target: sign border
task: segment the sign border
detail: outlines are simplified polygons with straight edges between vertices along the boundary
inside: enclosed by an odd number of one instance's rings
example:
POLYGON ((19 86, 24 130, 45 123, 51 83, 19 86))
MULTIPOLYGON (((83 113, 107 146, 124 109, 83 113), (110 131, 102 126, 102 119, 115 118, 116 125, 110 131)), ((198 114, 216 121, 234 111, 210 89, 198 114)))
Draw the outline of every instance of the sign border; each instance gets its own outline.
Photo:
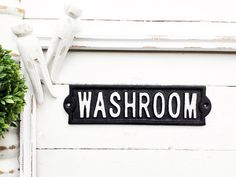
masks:
POLYGON ((69 94, 65 99, 63 105, 65 110, 68 114, 69 115, 69 119, 68 123, 71 124, 107 124, 140 125, 183 125, 201 126, 206 124, 205 122, 205 118, 209 113, 211 110, 211 103, 207 96, 206 95, 206 86, 186 86, 170 85, 172 86, 166 85, 168 86, 160 85, 69 85, 69 94), (80 89, 78 88, 85 89, 139 89, 158 89, 162 90, 160 89, 187 90, 200 90, 201 93, 200 104, 198 105, 201 112, 201 116, 198 120, 194 119, 185 121, 180 120, 176 121, 164 120, 153 121, 149 119, 126 119, 125 121, 121 119, 107 119, 83 119, 86 121, 83 121, 79 119, 75 119, 73 115, 73 111, 76 105, 75 103, 74 96, 74 90, 80 89))

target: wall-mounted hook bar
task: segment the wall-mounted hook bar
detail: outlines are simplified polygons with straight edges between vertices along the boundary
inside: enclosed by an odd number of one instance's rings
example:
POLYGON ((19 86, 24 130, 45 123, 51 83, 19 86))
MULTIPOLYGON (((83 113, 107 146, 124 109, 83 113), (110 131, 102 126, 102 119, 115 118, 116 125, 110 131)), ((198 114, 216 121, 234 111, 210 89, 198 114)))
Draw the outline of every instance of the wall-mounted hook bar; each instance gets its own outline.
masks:
POLYGON ((78 32, 78 27, 77 29, 78 22, 77 20, 81 13, 81 10, 77 9, 76 7, 70 6, 65 6, 65 11, 66 17, 60 20, 57 25, 55 33, 51 40, 51 44, 50 44, 46 55, 47 61, 47 62, 50 66, 51 63, 51 77, 54 82, 58 74, 58 71, 60 68, 64 59, 65 59, 67 53, 72 44, 73 40, 75 36, 78 32))
POLYGON ((55 94, 53 86, 51 82, 46 63, 44 55, 41 47, 38 40, 32 33, 33 30, 31 26, 27 24, 20 24, 13 27, 12 28, 13 33, 17 36, 17 46, 22 60, 24 64, 26 70, 28 74, 33 87, 34 93, 36 97, 38 103, 40 104, 42 103, 44 99, 44 95, 42 86, 42 82, 45 84, 50 94, 54 97, 56 97, 55 94))

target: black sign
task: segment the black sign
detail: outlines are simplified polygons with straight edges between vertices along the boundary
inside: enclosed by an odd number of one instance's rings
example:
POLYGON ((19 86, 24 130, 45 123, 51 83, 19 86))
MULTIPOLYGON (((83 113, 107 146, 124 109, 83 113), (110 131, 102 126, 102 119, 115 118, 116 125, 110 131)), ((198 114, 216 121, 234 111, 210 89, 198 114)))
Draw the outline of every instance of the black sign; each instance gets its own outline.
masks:
POLYGON ((70 85, 70 92, 64 102, 64 108, 69 116, 69 124, 144 124, 167 125, 205 125, 205 118, 209 113, 211 109, 211 104, 209 100, 206 96, 206 87, 202 86, 160 86, 116 85, 118 86, 112 85, 111 86, 105 85, 70 85))

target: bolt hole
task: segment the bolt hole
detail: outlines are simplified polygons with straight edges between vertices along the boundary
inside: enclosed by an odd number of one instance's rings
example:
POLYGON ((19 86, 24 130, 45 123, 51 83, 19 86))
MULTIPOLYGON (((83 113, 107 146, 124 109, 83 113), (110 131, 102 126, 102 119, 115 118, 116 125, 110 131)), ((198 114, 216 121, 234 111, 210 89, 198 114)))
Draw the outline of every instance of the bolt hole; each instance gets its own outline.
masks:
POLYGON ((209 105, 210 107, 209 103, 204 103, 203 106, 204 109, 209 109, 209 105))
POLYGON ((71 104, 72 103, 66 103, 66 108, 70 108, 71 104))

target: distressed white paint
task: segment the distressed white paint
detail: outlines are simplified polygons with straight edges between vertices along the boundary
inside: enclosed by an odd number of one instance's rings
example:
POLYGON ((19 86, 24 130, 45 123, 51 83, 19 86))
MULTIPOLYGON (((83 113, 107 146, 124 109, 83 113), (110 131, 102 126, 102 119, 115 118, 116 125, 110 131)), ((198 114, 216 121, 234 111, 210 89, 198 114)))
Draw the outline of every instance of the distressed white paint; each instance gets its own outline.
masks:
POLYGON ((235 177, 234 167, 236 144, 232 141, 235 137, 235 111, 236 87, 227 87, 235 85, 235 54, 223 53, 174 53, 110 52, 87 52, 77 51, 69 53, 67 59, 56 82, 56 87, 59 94, 58 98, 54 99, 47 96, 44 104, 38 107, 37 133, 38 171, 38 176, 42 177, 53 174, 60 176, 67 174, 73 177, 78 175, 87 176, 123 176, 127 174, 131 176, 153 176, 160 175, 168 177, 175 175, 180 176, 188 176, 194 172, 194 176, 204 176, 215 177, 224 175, 235 177), (201 127, 185 126, 148 126, 126 125, 68 125, 68 116, 63 109, 63 101, 69 93, 68 84, 131 84, 192 85, 207 85, 207 95, 212 103, 212 111, 206 118, 206 126, 201 127), (52 170, 53 165, 59 166, 58 170, 52 170), (54 131, 50 131, 53 124, 54 131), (196 171, 195 167, 202 170, 196 171), (171 166, 173 170, 167 170, 171 166), (88 171, 92 166, 93 170, 88 171))
MULTIPOLYGON (((73 43, 72 49, 81 50, 127 50, 150 51, 214 51, 219 52, 223 51, 234 52, 236 49, 236 23, 228 23, 196 22, 156 22, 134 21, 115 21, 85 20, 81 20, 78 27, 79 31, 76 39, 73 43)), ((25 20, 35 26, 35 35, 39 37, 41 44, 44 48, 47 48, 49 44, 50 38, 56 25, 56 20, 27 19, 25 20), (46 25, 49 28, 45 28, 46 25)))
POLYGON ((178 149, 183 149, 198 150, 202 149, 207 150, 236 150, 236 142, 232 141, 235 137, 235 126, 236 124, 235 113, 236 87, 207 87, 207 95, 212 103, 212 111, 206 118, 206 126, 199 127, 189 126, 155 126, 121 125, 68 125, 68 116, 63 107, 63 101, 69 93, 69 89, 68 85, 58 85, 57 90, 60 95, 57 99, 46 97, 45 103, 38 107, 37 112, 38 117, 37 122, 37 148, 42 149, 67 148, 78 149, 76 148, 89 149, 105 148, 120 149, 167 149, 171 148, 178 149))
POLYGON ((25 76, 30 89, 28 91, 25 97, 26 103, 25 107, 21 115, 20 132, 20 177, 36 177, 36 100, 32 92, 32 88, 30 84, 29 79, 25 73, 25 76))
MULTIPOLYGON (((235 133, 235 119, 234 104, 236 88, 227 86, 236 86, 235 76, 236 66, 235 54, 173 53, 140 53, 78 52, 70 52, 59 76, 55 81, 58 89, 59 97, 55 99, 46 96, 46 102, 38 108, 37 130, 38 152, 37 168, 39 177, 52 176, 97 176, 181 176, 216 177, 220 176, 235 177, 234 165, 236 157, 235 153, 236 145, 233 140, 235 133), (207 85, 207 94, 213 103, 213 110, 207 118, 207 126, 203 127, 151 126, 77 125, 67 125, 67 115, 62 108, 62 103, 68 92, 68 87, 70 83, 79 84, 130 84, 207 85)), ((86 0, 79 0, 75 3, 84 11, 79 27, 80 31, 73 43, 72 49, 81 50, 127 50, 150 51, 197 51, 236 52, 236 24, 234 0, 218 1, 198 1, 188 0, 175 1, 171 0, 145 1, 112 1, 104 0, 98 1, 86 0)), ((52 35, 56 20, 62 14, 64 1, 28 0, 22 0, 23 4, 26 9, 26 21, 34 25, 36 35, 44 48, 48 48, 50 39, 52 35)), ((35 163, 34 159, 30 159, 31 162, 35 163)), ((31 126, 25 122, 32 131, 31 126)))
POLYGON ((175 85, 200 85, 229 86, 236 86, 236 81, 235 77, 236 73, 235 65, 236 66, 235 54, 223 54, 218 53, 214 54, 206 53, 171 53, 125 52, 81 52, 70 52, 67 57, 67 62, 65 62, 61 70, 55 83, 60 84, 130 84, 175 85))
POLYGON ((0 176, 7 177, 18 177, 19 173, 19 164, 17 160, 19 155, 19 142, 18 129, 14 128, 10 128, 8 132, 4 134, 4 138, 1 137, 0 140, 0 176))
MULTIPOLYGON (((14 37, 11 32, 11 25, 17 23, 22 20, 22 15, 23 17, 24 10, 21 8, 18 0, 10 0, 8 1, 4 0, 0 0, 0 19, 1 23, 0 34, 0 45, 2 45, 2 47, 12 51, 12 55, 13 55, 15 59, 18 59, 18 54, 14 41, 14 37)), ((19 154, 19 149, 20 145, 19 140, 19 135, 17 129, 13 128, 10 128, 9 131, 4 134, 4 138, 0 137, 0 176, 3 177, 18 177, 19 175, 19 160, 18 162, 19 154)))
POLYGON ((224 176, 231 177, 235 177, 236 151, 190 151, 182 150, 178 151, 172 150, 69 150, 38 150, 37 152, 39 157, 38 164, 38 176, 41 177, 52 176, 63 177, 67 176, 74 177, 80 176, 85 177, 106 177, 110 176, 114 177, 129 176, 142 177, 146 176, 155 177, 155 176, 168 177, 178 176, 185 177, 193 176, 200 177, 220 177, 224 176))
MULTIPOLYGON (((142 1, 134 2, 133 0, 117 1, 99 0, 101 1, 85 0, 70 0, 76 5, 81 8, 83 12, 79 26, 78 38, 73 43, 73 49, 80 49, 87 50, 91 49, 100 50, 133 50, 156 51, 218 51, 228 51, 233 52, 236 50, 235 41, 236 32, 235 27, 236 26, 233 7, 235 2, 231 0, 222 1, 222 0, 216 2, 211 0, 206 1, 202 0, 199 1, 187 0, 176 1, 172 0, 142 1), (130 11, 132 8, 132 14, 130 11)), ((23 4, 27 10, 26 19, 33 21, 38 28, 41 34, 36 34, 41 40, 43 46, 47 48, 50 39, 48 35, 42 34, 42 32, 49 33, 51 28, 44 28, 44 26, 51 26, 54 21, 62 15, 64 1, 56 2, 52 1, 48 2, 46 7, 42 1, 34 0, 23 0, 23 4), (45 9, 43 14, 40 9, 45 9)))
POLYGON ((62 11, 64 3, 68 3, 70 2, 76 5, 83 10, 82 18, 87 19, 114 19, 121 20, 119 19, 150 20, 186 20, 191 21, 195 20, 226 21, 235 21, 235 9, 234 11, 235 1, 233 0, 220 0, 216 1, 212 0, 206 0, 208 1, 200 0, 197 1, 193 0, 145 0, 112 0, 114 1, 106 0, 62 0, 58 1, 54 0, 49 1, 45 0, 37 1, 39 0, 22 0, 23 5, 26 9, 26 18, 57 18, 63 13, 62 11))
POLYGON ((234 77, 235 73, 235 54, 179 53, 168 53, 90 52, 85 52, 78 51, 74 52, 70 52, 58 78, 56 81, 59 95, 57 99, 46 97, 45 103, 38 108, 37 132, 38 164, 38 176, 43 177, 52 175, 62 176, 69 175, 73 177, 78 175, 87 176, 122 176, 126 174, 133 176, 155 176, 159 174, 163 176, 171 176, 176 175, 189 176, 193 172, 194 167, 204 170, 193 173, 198 176, 208 176, 213 177, 225 175, 233 177, 235 175, 233 166, 235 159, 235 155, 236 145, 233 141, 235 132, 235 123, 234 101, 236 97, 236 91, 235 87, 227 87, 228 85, 235 86, 236 82, 234 77), (64 99, 68 94, 68 84, 137 84, 198 85, 207 85, 207 95, 213 103, 213 110, 206 119, 207 125, 203 127, 155 126, 93 125, 68 125, 68 117, 62 107, 64 99), (173 170, 167 170, 169 160, 172 164, 173 170), (152 162, 156 166, 150 166, 150 162, 152 162), (95 169, 91 170, 91 163, 95 169), (59 167, 55 172, 55 165, 59 167), (156 171, 155 170, 159 165, 160 169, 156 171), (187 170, 183 171, 183 165, 187 170), (69 164, 75 164, 75 166, 67 165, 69 164), (53 132, 51 126, 53 125, 53 132))
MULTIPOLYGON (((0 152, 0 176, 3 177, 36 177, 36 153, 35 122, 35 113, 36 109, 35 104, 35 99, 32 95, 31 89, 32 87, 28 84, 29 90, 25 98, 26 100, 26 105, 24 110, 21 115, 20 132, 10 129, 10 132, 5 134, 5 138, 0 141, 0 146, 5 146, 8 148, 0 152), (20 146, 20 151, 18 150, 20 146)), ((16 60, 20 60, 19 54, 16 45, 15 41, 15 37, 12 32, 11 27, 21 22, 24 14, 24 10, 21 6, 19 0, 0 0, 0 19, 1 23, 0 34, 0 44, 5 48, 11 50, 13 55, 16 60)), ((25 82, 30 83, 25 72, 24 74, 27 81, 25 82)), ((25 71, 22 65, 22 71, 25 71)))

